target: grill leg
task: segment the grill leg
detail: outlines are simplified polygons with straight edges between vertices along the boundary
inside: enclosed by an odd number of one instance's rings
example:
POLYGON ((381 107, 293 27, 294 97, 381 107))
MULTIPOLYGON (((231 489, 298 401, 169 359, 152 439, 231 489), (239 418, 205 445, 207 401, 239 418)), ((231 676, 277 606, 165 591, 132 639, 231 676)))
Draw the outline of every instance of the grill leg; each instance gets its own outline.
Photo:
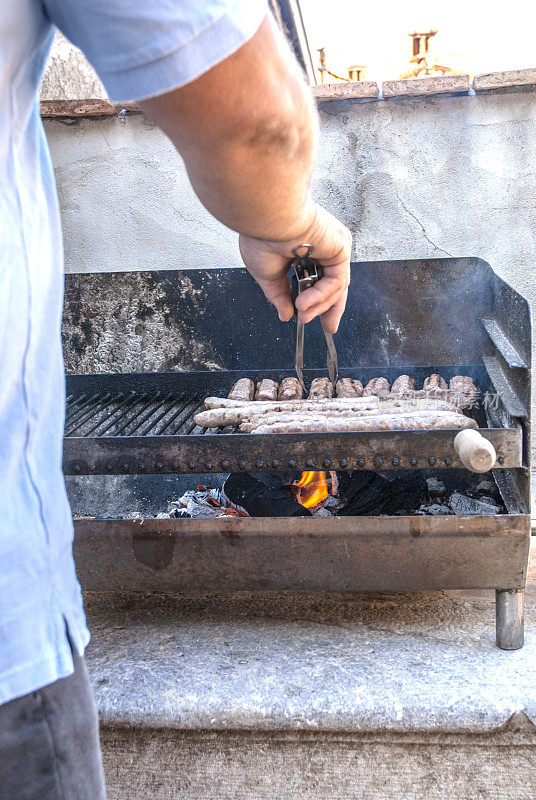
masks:
POLYGON ((521 648, 524 642, 523 589, 508 589, 506 590, 496 590, 496 643, 499 648, 507 650, 515 650, 521 648))

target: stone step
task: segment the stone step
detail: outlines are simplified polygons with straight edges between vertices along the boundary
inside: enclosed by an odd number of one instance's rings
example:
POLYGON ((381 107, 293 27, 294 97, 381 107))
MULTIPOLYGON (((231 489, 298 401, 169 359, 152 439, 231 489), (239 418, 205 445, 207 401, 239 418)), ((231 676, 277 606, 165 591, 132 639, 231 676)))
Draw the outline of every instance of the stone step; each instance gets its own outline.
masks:
POLYGON ((184 595, 180 596, 87 594, 86 605, 93 638, 87 656, 102 721, 102 739, 110 800, 227 800, 338 800, 342 798, 409 800, 416 798, 460 800, 474 797, 521 800, 536 795, 536 776, 533 766, 536 753, 536 638, 533 631, 533 612, 536 606, 536 582, 533 575, 526 593, 526 644, 520 651, 504 652, 495 647, 493 592, 430 592, 395 594, 244 593, 184 595))

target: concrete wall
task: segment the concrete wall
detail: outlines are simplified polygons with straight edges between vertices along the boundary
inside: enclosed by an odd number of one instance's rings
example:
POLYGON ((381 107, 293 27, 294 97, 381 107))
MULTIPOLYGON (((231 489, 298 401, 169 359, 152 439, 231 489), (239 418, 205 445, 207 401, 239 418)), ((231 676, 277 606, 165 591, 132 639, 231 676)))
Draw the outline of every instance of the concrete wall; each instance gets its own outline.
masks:
MULTIPOLYGON (((428 97, 423 95, 365 102, 322 102, 321 107, 321 139, 313 186, 315 196, 348 224, 354 234, 354 255, 357 260, 475 254, 489 261, 497 271, 531 299, 535 292, 532 270, 536 247, 536 100, 534 71, 476 77, 474 86, 509 86, 510 91, 428 97)), ((191 189, 181 160, 164 136, 141 115, 45 122, 55 166, 64 224, 67 272, 161 268, 223 266, 239 263, 236 236, 214 221, 203 209, 191 189)), ((106 98, 105 90, 81 52, 58 34, 42 84, 42 100, 55 101, 106 98)), ((320 97, 377 95, 375 84, 349 84, 335 87, 318 87, 320 97)), ((420 93, 437 87, 431 79, 402 84, 420 93)), ((468 76, 457 76, 460 86, 469 85, 468 76)), ((385 96, 393 92, 392 82, 383 86, 385 96)))
POLYGON ((58 32, 53 43, 46 70, 43 77, 40 94, 42 100, 49 101, 96 98, 104 99, 108 97, 101 82, 81 51, 70 43, 62 34, 58 32))
MULTIPOLYGON (((442 256, 479 256, 489 261, 496 271, 532 300, 536 292, 532 273, 536 247, 536 93, 507 93, 390 100, 363 103, 333 102, 322 105, 320 147, 313 182, 314 196, 347 223, 354 235, 354 258, 358 260, 442 256)), ((235 235, 211 218, 200 204, 189 185, 184 165, 164 135, 141 115, 120 116, 73 121, 47 120, 45 124, 56 172, 64 227, 67 272, 189 267, 226 266, 240 263, 235 235)))

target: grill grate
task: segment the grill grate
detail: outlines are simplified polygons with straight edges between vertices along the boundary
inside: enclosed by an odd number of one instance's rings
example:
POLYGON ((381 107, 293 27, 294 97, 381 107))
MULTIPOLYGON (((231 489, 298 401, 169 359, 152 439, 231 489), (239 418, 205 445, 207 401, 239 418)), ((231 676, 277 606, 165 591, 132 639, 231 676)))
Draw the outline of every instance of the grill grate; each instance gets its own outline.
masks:
MULTIPOLYGON (((238 427, 202 428, 195 424, 194 415, 204 408, 204 398, 209 395, 225 396, 237 378, 245 375, 221 371, 209 373, 159 373, 69 376, 64 440, 64 471, 68 474, 113 474, 254 471, 269 469, 398 469, 460 466, 453 444, 453 431, 362 432, 311 434, 257 435, 240 433, 238 427)), ((500 424, 485 431, 497 450, 499 467, 509 468, 521 465, 521 429, 509 427, 506 419, 500 424)), ((489 385, 485 371, 477 367, 420 367, 413 371, 418 382, 433 372, 439 372, 447 380, 458 372, 471 375, 482 392, 489 385)), ((382 373, 391 381, 402 371, 369 369, 360 371, 359 377, 366 380, 382 373)), ((265 371, 261 374, 252 372, 248 376, 253 378, 270 377, 280 381, 289 372, 265 371)), ((485 414, 471 411, 481 428, 487 428, 485 414)), ((318 375, 309 370, 305 381, 318 375)))
MULTIPOLYGON (((83 395, 78 397, 71 395, 67 398, 65 437, 157 436, 164 435, 183 435, 205 433, 204 429, 195 425, 193 418, 196 413, 204 408, 203 404, 204 396, 198 395, 190 396, 184 393, 137 391, 83 395)), ((224 429, 211 429, 210 433, 221 432, 224 429)))

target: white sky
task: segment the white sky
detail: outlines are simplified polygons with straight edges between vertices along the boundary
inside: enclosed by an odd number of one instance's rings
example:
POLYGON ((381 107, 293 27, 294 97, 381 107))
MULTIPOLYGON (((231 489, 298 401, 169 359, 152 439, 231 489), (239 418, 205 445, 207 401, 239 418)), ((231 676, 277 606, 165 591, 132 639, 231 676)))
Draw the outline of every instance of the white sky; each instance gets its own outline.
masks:
POLYGON ((314 61, 318 63, 317 47, 326 47, 326 67, 347 78, 347 67, 352 64, 367 64, 365 79, 381 81, 397 78, 407 67, 410 54, 410 39, 408 34, 414 31, 439 30, 434 42, 438 62, 472 75, 485 72, 536 67, 536 3, 523 0, 509 4, 495 0, 489 2, 465 0, 377 0, 366 3, 349 0, 299 0, 314 61))

